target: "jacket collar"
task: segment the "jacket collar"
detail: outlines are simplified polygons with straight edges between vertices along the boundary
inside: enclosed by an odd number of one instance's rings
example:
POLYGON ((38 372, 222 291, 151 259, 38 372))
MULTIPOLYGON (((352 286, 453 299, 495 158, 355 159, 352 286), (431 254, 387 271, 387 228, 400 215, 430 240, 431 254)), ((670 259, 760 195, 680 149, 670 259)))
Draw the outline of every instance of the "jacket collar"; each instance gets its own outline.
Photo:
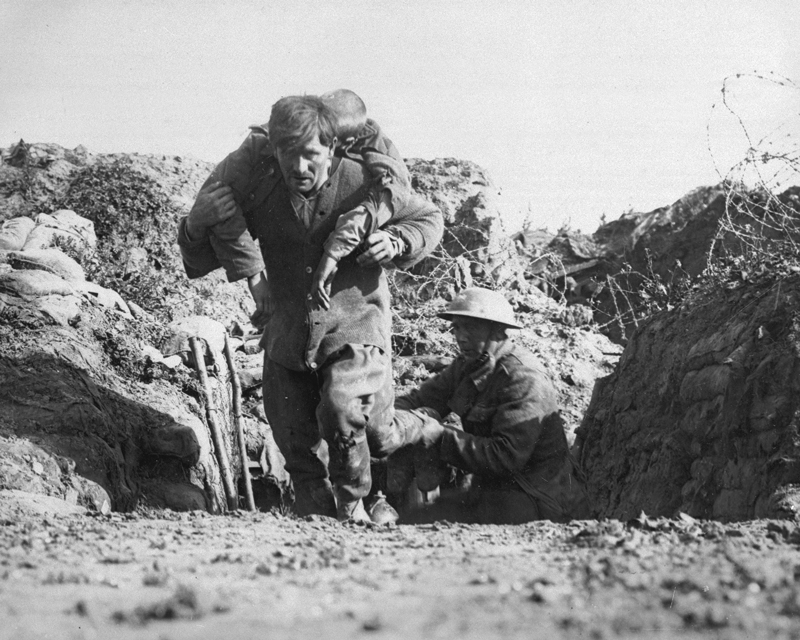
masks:
POLYGON ((489 379, 496 369, 499 361, 511 352, 515 346, 511 340, 506 339, 494 349, 484 353, 471 365, 476 368, 468 374, 472 381, 478 391, 483 391, 488 384, 489 379))

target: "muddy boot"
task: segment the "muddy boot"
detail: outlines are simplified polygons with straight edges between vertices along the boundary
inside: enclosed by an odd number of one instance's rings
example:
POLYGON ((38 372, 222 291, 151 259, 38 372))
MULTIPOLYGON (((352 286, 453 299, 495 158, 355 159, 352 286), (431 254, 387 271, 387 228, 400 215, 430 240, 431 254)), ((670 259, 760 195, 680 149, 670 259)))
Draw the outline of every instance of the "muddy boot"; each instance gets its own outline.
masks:
POLYGON ((399 518, 399 514, 388 502, 382 492, 378 492, 368 500, 367 512, 372 522, 376 524, 383 524, 396 523, 399 518))
POLYGON ((337 519, 342 522, 368 523, 372 522, 365 508, 362 499, 354 501, 342 501, 337 503, 337 519))
POLYGON ((326 480, 321 481, 300 483, 295 486, 295 510, 298 516, 319 515, 331 517, 337 517, 337 509, 333 491, 330 482, 326 480))

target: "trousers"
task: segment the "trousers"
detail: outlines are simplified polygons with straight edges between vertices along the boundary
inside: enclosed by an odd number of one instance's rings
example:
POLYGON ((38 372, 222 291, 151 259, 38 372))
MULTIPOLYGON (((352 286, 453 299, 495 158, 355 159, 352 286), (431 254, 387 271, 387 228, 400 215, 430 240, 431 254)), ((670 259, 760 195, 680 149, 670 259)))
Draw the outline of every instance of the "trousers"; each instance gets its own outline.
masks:
POLYGON ((371 487, 370 457, 383 458, 408 442, 409 437, 403 423, 395 420, 391 357, 373 345, 349 344, 330 357, 317 372, 300 372, 288 369, 265 356, 263 382, 264 408, 276 441, 286 461, 286 469, 295 484, 320 484, 331 481, 338 501, 352 502, 367 496, 371 487), (322 440, 327 443, 328 459, 327 466, 322 453, 322 440))

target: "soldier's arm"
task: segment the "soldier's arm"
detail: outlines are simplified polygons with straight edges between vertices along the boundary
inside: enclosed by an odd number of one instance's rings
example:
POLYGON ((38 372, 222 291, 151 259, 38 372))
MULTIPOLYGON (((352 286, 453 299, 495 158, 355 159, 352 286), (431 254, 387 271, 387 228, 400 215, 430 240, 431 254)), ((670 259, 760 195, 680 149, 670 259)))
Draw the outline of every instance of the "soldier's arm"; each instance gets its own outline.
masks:
POLYGON ((532 455, 542 432, 544 423, 556 410, 556 391, 543 374, 535 373, 531 375, 518 375, 510 376, 492 402, 474 405, 462 420, 478 422, 486 421, 491 424, 491 435, 484 437, 474 435, 461 431, 444 431, 440 453, 443 460, 468 472, 485 473, 489 472, 504 476, 512 475, 521 471, 532 455))
POLYGON ((257 244, 248 230, 243 208, 249 191, 253 186, 253 178, 264 150, 266 137, 253 132, 238 149, 225 158, 212 172, 201 188, 197 198, 181 229, 185 236, 183 244, 179 241, 185 265, 189 265, 196 278, 220 266, 224 268, 229 281, 255 277, 264 269, 263 259, 257 244), (208 254, 210 250, 216 258, 216 265, 208 254), (200 269, 191 267, 196 264, 200 269))

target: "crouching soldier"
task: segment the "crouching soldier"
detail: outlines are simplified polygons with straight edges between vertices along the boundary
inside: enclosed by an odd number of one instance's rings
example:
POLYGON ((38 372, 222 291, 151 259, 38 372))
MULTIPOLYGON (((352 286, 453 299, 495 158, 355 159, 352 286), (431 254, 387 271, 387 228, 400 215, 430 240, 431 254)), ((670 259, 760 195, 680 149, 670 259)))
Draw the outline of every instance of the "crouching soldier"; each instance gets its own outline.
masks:
POLYGON ((438 481, 436 470, 443 462, 473 475, 471 487, 455 495, 444 495, 434 504, 405 516, 407 521, 419 522, 440 519, 476 523, 514 524, 541 519, 557 521, 589 517, 588 503, 581 473, 570 453, 558 409, 555 388, 539 362, 530 352, 512 342, 507 336, 507 329, 519 328, 510 305, 501 294, 486 289, 472 288, 460 293, 440 316, 451 322, 460 354, 448 367, 408 394, 397 399, 395 405, 406 420, 414 420, 422 435, 421 442, 398 451, 389 458, 389 480, 396 490, 408 479, 408 461, 413 460, 417 469, 417 482, 422 490, 431 490, 438 481), (452 412, 461 418, 463 430, 443 426, 440 418, 452 412))

